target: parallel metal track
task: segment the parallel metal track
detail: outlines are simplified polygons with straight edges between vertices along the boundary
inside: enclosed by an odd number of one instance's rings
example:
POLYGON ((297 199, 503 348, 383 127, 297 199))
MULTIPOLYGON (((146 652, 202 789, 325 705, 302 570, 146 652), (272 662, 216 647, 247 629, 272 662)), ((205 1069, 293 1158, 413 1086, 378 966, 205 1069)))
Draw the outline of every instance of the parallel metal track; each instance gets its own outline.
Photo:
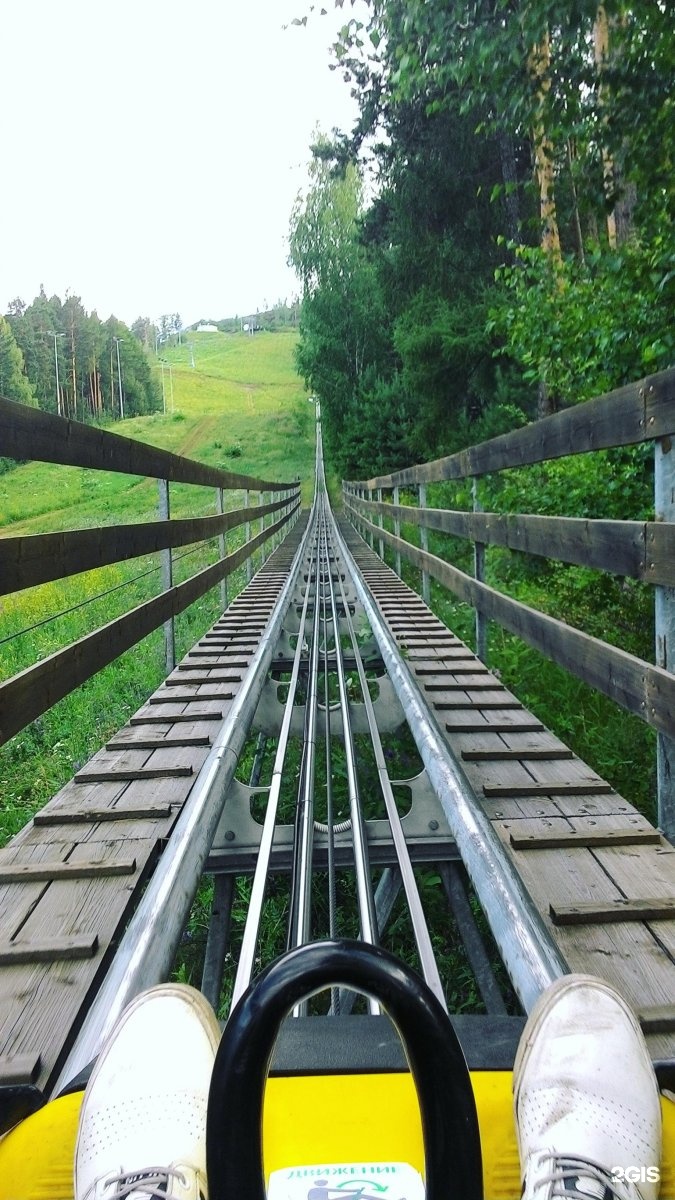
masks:
MULTIPOLYGON (((10 1016, 0 1028, 0 1080, 25 1072, 48 1093, 69 1081, 91 1060, 125 1004, 142 989, 169 975, 202 873, 215 875, 214 903, 205 953, 203 989, 214 1004, 236 1004, 265 957, 261 936, 273 877, 287 878, 284 946, 293 947, 346 930, 373 944, 381 943, 402 892, 412 949, 427 984, 447 1004, 419 889, 419 864, 433 866, 446 896, 494 1030, 509 1019, 488 952, 467 901, 465 867, 525 1011, 549 981, 569 969, 595 971, 619 986, 643 1015, 654 1057, 674 1057, 675 934, 673 860, 657 831, 549 733, 344 522, 336 522, 326 498, 319 429, 316 494, 311 512, 137 714, 0 856, 0 951, 4 927, 8 970, 0 964, 0 995, 10 1016), (241 945, 224 991, 237 876, 249 876, 250 892, 241 945), (403 740, 406 721, 424 767, 412 778, 398 779, 390 768, 392 739, 403 740), (549 900, 563 911, 576 894, 582 902, 573 924, 549 914, 549 900), (254 750, 251 776, 241 780, 242 753, 249 739, 254 750), (408 813, 399 816, 400 787, 411 800, 408 813), (259 822, 251 813, 252 801, 265 809, 259 822), (68 988, 63 987, 63 960, 68 960, 68 988), (587 900, 599 900, 589 918, 587 900)), ((322 1038, 343 1042, 354 994, 332 989, 322 1038)), ((367 1013, 378 1018, 379 1006, 368 1000, 367 1013)), ((304 1001, 293 1015, 307 1017, 304 1001)))

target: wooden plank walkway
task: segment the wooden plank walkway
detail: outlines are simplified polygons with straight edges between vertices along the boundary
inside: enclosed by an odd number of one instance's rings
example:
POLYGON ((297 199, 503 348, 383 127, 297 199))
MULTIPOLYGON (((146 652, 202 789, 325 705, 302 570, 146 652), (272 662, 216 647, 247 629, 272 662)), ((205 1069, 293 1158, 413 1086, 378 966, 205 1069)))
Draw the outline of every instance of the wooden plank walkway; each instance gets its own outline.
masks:
POLYGON ((286 540, 210 630, 134 716, 0 853, 0 1085, 31 1083, 48 1092, 114 953, 116 943, 137 903, 209 753, 211 743, 249 669, 259 641, 284 584, 304 526, 301 520, 286 540))
POLYGON ((595 974, 615 985, 640 1013, 653 1058, 675 1058, 675 848, 624 798, 577 757, 516 699, 470 650, 437 619, 421 598, 391 571, 346 521, 341 522, 342 533, 359 566, 374 599, 433 713, 446 741, 461 764, 548 929, 572 971, 595 974))

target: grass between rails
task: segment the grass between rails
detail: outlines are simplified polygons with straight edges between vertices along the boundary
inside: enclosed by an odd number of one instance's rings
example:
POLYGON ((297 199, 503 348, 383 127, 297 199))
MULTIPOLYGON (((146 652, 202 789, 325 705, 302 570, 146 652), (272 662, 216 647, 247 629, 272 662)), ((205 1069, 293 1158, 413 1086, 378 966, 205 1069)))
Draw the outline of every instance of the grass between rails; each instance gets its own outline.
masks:
MULTIPOLYGON (((282 332, 255 336, 212 334, 194 336, 194 370, 187 346, 168 347, 163 353, 173 373, 173 411, 114 424, 111 430, 240 474, 284 482, 300 477, 306 501, 312 495, 314 466, 314 411, 293 368, 294 333, 282 332)), ((164 676, 162 632, 157 631, 54 707, 0 749, 0 845, 12 837, 135 710, 159 684, 164 676)), ((158 556, 148 556, 0 598, 0 678, 8 678, 161 591, 158 556)), ((0 477, 0 537, 157 519, 157 481, 105 472, 28 462, 0 477)), ((182 656, 217 618, 220 608, 217 588, 176 619, 177 655, 182 656)), ((205 516, 216 511, 213 489, 171 485, 172 516, 205 516)), ((216 539, 204 547, 182 547, 174 553, 174 580, 177 584, 219 557, 216 539)), ((228 584, 231 598, 245 585, 245 567, 228 584)), ((243 506, 243 492, 225 494, 228 509, 243 506)), ((229 552, 243 541, 243 528, 228 533, 229 552)), ((166 397, 170 407, 168 372, 165 368, 166 397)))

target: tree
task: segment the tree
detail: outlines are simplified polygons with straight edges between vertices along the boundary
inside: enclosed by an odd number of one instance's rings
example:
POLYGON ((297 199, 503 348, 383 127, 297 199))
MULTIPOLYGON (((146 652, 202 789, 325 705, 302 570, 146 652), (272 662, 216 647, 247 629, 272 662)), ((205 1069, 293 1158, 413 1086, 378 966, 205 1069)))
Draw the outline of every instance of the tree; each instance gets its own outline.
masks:
POLYGON ((456 0, 370 0, 367 21, 347 21, 336 46, 337 59, 362 92, 362 115, 384 104, 425 98, 428 112, 473 115, 476 141, 495 136, 500 149, 503 183, 513 195, 513 173, 508 170, 507 144, 529 150, 531 185, 517 179, 535 221, 521 224, 516 244, 506 245, 515 225, 512 212, 502 231, 503 281, 508 287, 489 303, 488 331, 506 340, 508 350, 539 388, 542 409, 581 397, 563 366, 574 362, 583 377, 584 391, 614 386, 672 362, 673 337, 667 308, 673 304, 672 168, 674 128, 670 90, 673 66, 672 24, 666 5, 645 0, 627 6, 622 0, 582 0, 563 8, 549 0, 478 0, 470 5, 456 0), (595 296, 603 318, 594 329, 583 309, 595 296), (577 353, 580 343, 587 348, 585 371, 577 353), (542 304, 553 319, 548 326, 541 318, 542 304), (630 279, 627 305, 624 285, 630 279))
POLYGON ((150 318, 139 316, 134 322, 131 327, 131 331, 134 336, 144 347, 147 352, 155 349, 155 339, 158 332, 157 328, 150 318))
POLYGON ((362 209, 362 183, 356 167, 349 163, 341 173, 330 168, 330 143, 320 138, 310 170, 311 186, 307 196, 298 198, 291 217, 290 260, 304 286, 300 326, 301 339, 297 356, 298 366, 311 388, 320 395, 325 421, 327 443, 342 468, 349 473, 358 459, 356 447, 363 433, 365 381, 374 378, 387 355, 387 321, 376 274, 359 239, 359 220, 362 209))
POLYGON ((152 377, 149 364, 143 349, 124 324, 113 318, 104 325, 95 312, 87 313, 79 297, 69 293, 63 303, 58 296, 47 297, 42 287, 39 294, 29 306, 18 300, 11 303, 7 321, 24 357, 26 373, 38 405, 43 409, 86 421, 117 418, 119 414, 119 396, 115 337, 120 337, 120 357, 125 397, 125 415, 145 413, 161 408, 159 387, 152 377), (56 373, 58 360, 58 403, 56 373))
POLYGON ((35 407, 36 400, 25 372, 23 355, 15 339, 10 325, 4 317, 0 316, 0 395, 4 398, 35 407))

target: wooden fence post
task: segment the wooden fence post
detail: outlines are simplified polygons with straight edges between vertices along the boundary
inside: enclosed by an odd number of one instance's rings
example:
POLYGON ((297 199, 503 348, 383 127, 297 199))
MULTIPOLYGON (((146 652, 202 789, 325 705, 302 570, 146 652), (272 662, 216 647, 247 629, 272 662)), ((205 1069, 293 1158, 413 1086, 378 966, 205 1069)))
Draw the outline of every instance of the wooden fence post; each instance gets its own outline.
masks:
MULTIPOLYGON (((165 660, 167 675, 175 669, 175 630, 174 617, 172 616, 164 624, 165 660)), ((172 563, 172 551, 170 547, 160 551, 162 591, 169 591, 173 586, 172 563)), ((159 508, 159 520, 170 520, 169 482, 158 478, 159 508)))
MULTIPOLYGON (((374 535, 372 530, 369 535, 370 539, 370 546, 373 551, 374 549, 374 535)), ((372 502, 374 490, 368 487, 368 500, 372 502)), ((367 514, 370 520, 372 517, 372 513, 367 514)))
MULTIPOLYGON (((397 575, 401 578, 401 554, 399 549, 395 554, 395 570, 397 575)), ((400 490, 398 485, 393 488, 393 505, 398 506, 400 502, 400 490)), ((400 538, 401 532, 401 524, 400 520, 397 516, 394 520, 394 533, 396 537, 400 538)))
MULTIPOLYGON (((663 733, 657 733, 657 776, 658 826, 669 840, 675 841, 675 739, 663 733)), ((655 664, 671 672, 675 671, 675 589, 658 585, 655 589, 655 664)), ((675 448, 669 436, 655 441, 655 521, 675 521, 675 448)))
MULTIPOLYGON (((224 489, 216 488, 216 507, 218 515, 223 515, 225 511, 224 489)), ((223 611, 228 607, 228 591, 227 576, 221 582, 220 586, 221 604, 223 611)), ((227 554, 227 534, 225 532, 219 535, 219 552, 221 560, 225 558, 227 554)))
MULTIPOLYGON (((384 560, 384 543, 382 537, 379 540, 379 557, 384 560)), ((380 486, 377 490, 377 497, 379 502, 381 503, 383 498, 383 491, 380 486)), ((384 520, 382 513, 378 514, 378 524, 380 528, 383 528, 384 520)))
MULTIPOLYGON (((476 608, 475 621, 476 656, 483 662, 487 664, 487 656, 488 648, 487 644, 488 622, 483 612, 476 608)), ((484 582, 485 576, 485 561, 486 547, 484 543, 474 541, 474 574, 477 581, 484 582)), ((473 512, 483 512, 479 494, 477 477, 473 477, 472 482, 473 512)))
MULTIPOLYGON (((428 571, 422 570, 422 598, 428 606, 430 603, 430 577, 428 571)), ((418 504, 420 508, 426 508, 427 503, 426 484, 421 482, 418 489, 418 504)), ((428 529, 424 526, 420 526, 420 546, 423 551, 428 551, 428 529)))

